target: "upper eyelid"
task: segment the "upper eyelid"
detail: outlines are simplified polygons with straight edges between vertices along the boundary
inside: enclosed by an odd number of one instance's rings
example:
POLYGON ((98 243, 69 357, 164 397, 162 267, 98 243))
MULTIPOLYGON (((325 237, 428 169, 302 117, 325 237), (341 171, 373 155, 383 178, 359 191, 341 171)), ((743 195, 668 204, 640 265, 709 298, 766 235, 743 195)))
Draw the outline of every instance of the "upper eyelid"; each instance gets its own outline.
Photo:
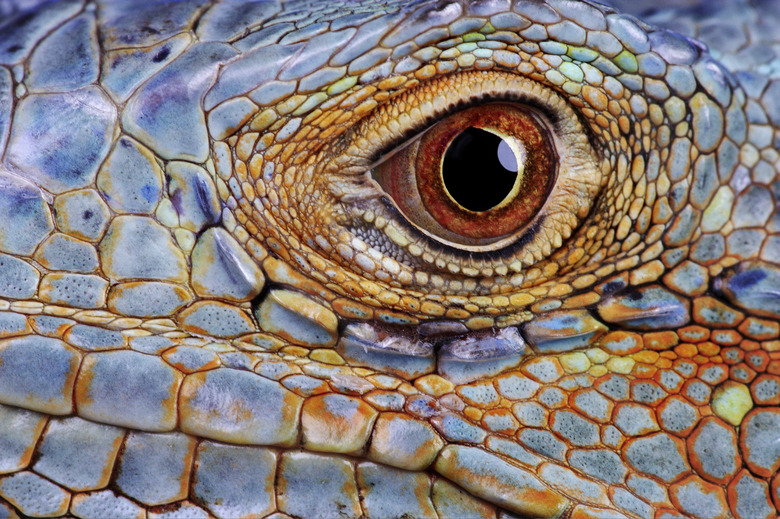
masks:
MULTIPOLYGON (((512 102, 525 105, 541 113, 552 125, 558 116, 546 106, 534 99, 529 98, 515 92, 505 92, 504 94, 491 97, 487 96, 479 98, 470 99, 468 103, 459 103, 451 106, 447 109, 435 114, 408 131, 411 135, 408 137, 399 137, 393 141, 385 144, 385 150, 392 154, 422 137, 430 129, 439 122, 447 117, 465 109, 489 103, 504 102, 512 102)), ((378 159, 372 163, 375 164, 385 159, 378 159)))
MULTIPOLYGON (((409 128, 404 128, 404 135, 400 135, 384 140, 379 146, 372 143, 370 148, 376 155, 394 151, 399 147, 419 138, 426 131, 442 119, 466 108, 489 102, 499 102, 504 101, 522 104, 538 111, 554 126, 561 116, 554 109, 541 99, 537 92, 521 91, 499 90, 493 95, 471 96, 467 100, 461 99, 443 107, 445 109, 428 111, 424 120, 409 128)), ((354 124, 351 131, 340 138, 349 140, 351 132, 359 132, 370 126, 370 121, 377 111, 392 111, 396 106, 391 99, 363 119, 354 124)), ((368 164, 375 164, 379 158, 373 156, 369 159, 368 164)), ((546 88, 537 84, 536 89, 546 88)), ((399 124, 396 119, 393 124, 399 124)), ((365 165, 364 160, 360 163, 365 165)))
POLYGON ((429 125, 419 132, 415 132, 414 135, 396 145, 391 143, 387 148, 387 152, 383 153, 380 150, 379 156, 368 165, 369 170, 378 166, 421 139, 422 139, 425 134, 434 125, 429 125))

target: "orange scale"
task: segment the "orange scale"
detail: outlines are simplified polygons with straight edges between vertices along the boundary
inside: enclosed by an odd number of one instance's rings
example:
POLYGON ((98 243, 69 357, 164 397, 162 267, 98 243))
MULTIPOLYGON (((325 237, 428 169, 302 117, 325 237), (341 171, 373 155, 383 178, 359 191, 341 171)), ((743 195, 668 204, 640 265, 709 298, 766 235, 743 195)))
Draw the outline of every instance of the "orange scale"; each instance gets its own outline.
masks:
POLYGON ((745 361, 750 367, 758 372, 762 372, 766 371, 768 365, 770 360, 768 352, 762 351, 754 351, 749 353, 745 357, 745 361))
POLYGON ((748 317, 738 328, 742 334, 756 340, 767 340, 777 338, 780 334, 780 323, 756 318, 754 317, 748 317))
POLYGON ((656 351, 668 350, 680 343, 680 337, 673 331, 663 331, 659 332, 653 332, 644 334, 642 338, 645 348, 656 351))
POLYGON ((699 353, 703 355, 708 357, 712 357, 719 354, 721 349, 720 346, 708 341, 698 344, 697 346, 699 353))
POLYGON ((748 384, 752 382, 757 376, 757 372, 745 363, 741 363, 730 367, 729 374, 729 378, 738 382, 748 384))
POLYGON ((674 372, 669 369, 672 365, 669 362, 669 366, 663 367, 657 366, 659 369, 653 377, 653 380, 665 389, 668 393, 676 393, 680 391, 684 383, 684 379, 674 372))
POLYGON ((643 379, 652 379, 658 370, 659 369, 654 366, 643 364, 636 364, 633 369, 632 373, 636 378, 643 379))
POLYGON ((674 348, 675 353, 677 353, 680 357, 687 358, 691 358, 698 354, 698 349, 694 344, 684 343, 674 348))
POLYGON ((739 344, 743 337, 735 330, 731 329, 727 329, 725 330, 713 330, 711 336, 711 340, 716 343, 721 345, 728 346, 739 344))
POLYGON ((710 335, 710 330, 701 326, 695 325, 691 325, 680 329, 677 333, 681 339, 687 342, 694 343, 705 341, 709 339, 710 335))

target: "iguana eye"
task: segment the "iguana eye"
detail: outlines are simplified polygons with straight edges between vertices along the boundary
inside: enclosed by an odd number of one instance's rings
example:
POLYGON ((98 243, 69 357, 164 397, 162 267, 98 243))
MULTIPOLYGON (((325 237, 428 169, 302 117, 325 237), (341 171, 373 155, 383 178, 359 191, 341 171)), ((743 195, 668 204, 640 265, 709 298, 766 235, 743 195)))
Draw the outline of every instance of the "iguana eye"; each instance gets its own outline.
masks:
POLYGON ((419 271, 423 268, 476 277, 514 263, 517 272, 542 260, 561 247, 588 214, 605 178, 587 133, 572 105, 545 85, 513 74, 490 71, 461 73, 436 78, 405 91, 387 101, 345 133, 340 142, 341 149, 332 149, 333 161, 321 168, 332 192, 341 203, 340 224, 355 235, 367 238, 369 245, 419 271))
POLYGON ((488 244, 517 233, 530 223, 541 208, 554 184, 557 171, 557 155, 550 133, 550 128, 541 115, 530 108, 508 103, 494 103, 469 108, 451 115, 437 123, 409 145, 382 161, 370 172, 406 218, 421 230, 432 236, 456 243, 469 244, 488 244))

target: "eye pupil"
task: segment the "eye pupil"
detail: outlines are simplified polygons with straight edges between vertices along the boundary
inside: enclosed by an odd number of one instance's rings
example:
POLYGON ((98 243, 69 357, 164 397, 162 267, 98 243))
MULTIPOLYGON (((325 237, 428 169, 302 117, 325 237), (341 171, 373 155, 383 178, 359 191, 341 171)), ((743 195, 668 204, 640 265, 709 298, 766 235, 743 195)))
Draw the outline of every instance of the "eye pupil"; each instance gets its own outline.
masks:
POLYGON ((454 138, 448 147, 443 157, 441 170, 443 183, 450 197, 465 209, 476 212, 486 211, 500 204, 512 191, 518 176, 518 163, 516 155, 507 142, 498 135, 480 128, 468 127, 454 138))

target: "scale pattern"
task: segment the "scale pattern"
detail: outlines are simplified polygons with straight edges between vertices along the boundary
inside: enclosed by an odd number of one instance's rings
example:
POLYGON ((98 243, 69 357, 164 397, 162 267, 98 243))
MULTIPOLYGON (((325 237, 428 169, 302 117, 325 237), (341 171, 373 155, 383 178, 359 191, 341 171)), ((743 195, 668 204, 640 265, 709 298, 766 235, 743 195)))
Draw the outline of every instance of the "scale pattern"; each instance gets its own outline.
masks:
POLYGON ((615 0, 645 21, 586 0, 358 1, 340 4, 312 1, 47 2, 0 0, 0 311, 0 517, 257 517, 700 518, 777 518, 780 505, 780 63, 780 10, 772 0, 688 1, 661 8, 615 0), (396 142, 440 100, 451 101, 476 86, 497 91, 519 84, 560 100, 575 114, 593 158, 571 189, 577 196, 505 254, 460 254, 432 245, 354 182, 379 142, 396 142))

